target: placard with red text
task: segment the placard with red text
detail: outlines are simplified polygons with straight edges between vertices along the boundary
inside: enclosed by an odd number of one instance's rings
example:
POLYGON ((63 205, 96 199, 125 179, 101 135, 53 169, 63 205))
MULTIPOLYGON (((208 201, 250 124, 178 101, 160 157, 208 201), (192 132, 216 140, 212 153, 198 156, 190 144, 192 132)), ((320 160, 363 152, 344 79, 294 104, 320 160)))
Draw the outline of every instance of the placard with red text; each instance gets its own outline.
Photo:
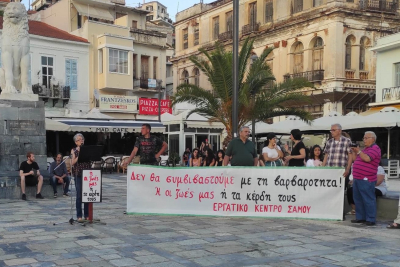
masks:
POLYGON ((102 179, 101 170, 83 170, 82 177, 82 202, 85 203, 98 203, 102 201, 102 179))
POLYGON ((186 167, 180 168, 158 167, 139 165, 129 165, 127 175, 127 214, 164 214, 234 216, 248 216, 321 219, 342 220, 343 215, 344 187, 343 169, 337 168, 313 168, 275 167, 202 167, 192 168, 186 167))

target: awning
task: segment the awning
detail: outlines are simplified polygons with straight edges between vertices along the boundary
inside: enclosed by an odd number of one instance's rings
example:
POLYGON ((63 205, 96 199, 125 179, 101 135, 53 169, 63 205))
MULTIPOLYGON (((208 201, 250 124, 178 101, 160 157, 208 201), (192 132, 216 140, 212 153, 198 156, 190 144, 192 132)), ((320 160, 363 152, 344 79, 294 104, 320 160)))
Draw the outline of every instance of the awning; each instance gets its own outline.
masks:
POLYGON ((156 121, 137 121, 107 120, 92 120, 70 119, 57 119, 57 121, 61 122, 70 126, 71 127, 70 131, 79 132, 92 132, 115 133, 121 133, 140 132, 142 125, 146 123, 150 124, 151 128, 151 132, 164 133, 165 127, 160 122, 156 121))
POLYGON ((102 9, 88 5, 81 4, 74 2, 73 4, 74 6, 77 10, 79 14, 84 16, 111 21, 114 21, 114 16, 108 10, 104 9, 102 9))
POLYGON ((55 121, 51 119, 45 118, 45 129, 49 131, 70 131, 71 126, 68 125, 57 121, 55 121))
POLYGON ((165 113, 161 115, 161 120, 164 125, 179 124, 182 122, 186 124, 188 128, 198 128, 219 129, 225 129, 225 126, 220 122, 214 122, 203 116, 196 113, 191 114, 188 118, 187 116, 190 110, 188 110, 174 116, 170 114, 165 113))

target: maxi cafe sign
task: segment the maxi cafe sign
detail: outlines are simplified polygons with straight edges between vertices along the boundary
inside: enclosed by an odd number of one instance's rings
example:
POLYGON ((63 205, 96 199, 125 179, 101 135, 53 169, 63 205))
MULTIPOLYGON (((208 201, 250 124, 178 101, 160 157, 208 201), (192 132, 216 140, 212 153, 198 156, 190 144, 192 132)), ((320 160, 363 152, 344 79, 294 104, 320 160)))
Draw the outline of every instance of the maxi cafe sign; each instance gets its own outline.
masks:
MULTIPOLYGON (((139 101, 139 114, 144 115, 158 115, 158 99, 152 98, 151 99, 147 98, 140 98, 139 101)), ((165 113, 169 113, 172 114, 171 101, 169 100, 161 100, 161 114, 165 113)))
POLYGON ((99 101, 99 107, 100 111, 105 112, 115 112, 130 113, 134 113, 137 111, 138 97, 136 96, 113 95, 101 95, 99 101))

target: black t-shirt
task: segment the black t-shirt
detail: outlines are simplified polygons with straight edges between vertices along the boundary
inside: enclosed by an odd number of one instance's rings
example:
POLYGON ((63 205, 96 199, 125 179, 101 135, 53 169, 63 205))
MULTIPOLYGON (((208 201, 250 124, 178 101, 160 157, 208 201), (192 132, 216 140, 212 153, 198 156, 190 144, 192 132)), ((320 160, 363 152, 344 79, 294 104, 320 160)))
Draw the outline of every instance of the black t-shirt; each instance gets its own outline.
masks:
MULTIPOLYGON (((300 152, 301 149, 306 149, 306 148, 303 142, 301 140, 298 144, 293 147, 291 154, 291 156, 294 156, 301 155, 300 152)), ((290 159, 289 164, 289 166, 297 166, 304 167, 304 159, 290 159)))
MULTIPOLYGON (((32 162, 30 165, 27 161, 25 161, 21 163, 19 170, 22 170, 24 174, 25 173, 28 173, 33 170, 39 170, 39 167, 37 163, 36 162, 32 162)), ((30 179, 35 177, 32 175, 27 175, 29 176, 25 176, 25 178, 30 179)))
POLYGON ((141 136, 136 139, 135 147, 139 148, 140 160, 140 164, 150 165, 154 165, 157 161, 155 157, 156 153, 158 152, 157 149, 160 149, 163 143, 163 141, 159 138, 155 136, 151 136, 148 138, 143 137, 145 136, 141 136))

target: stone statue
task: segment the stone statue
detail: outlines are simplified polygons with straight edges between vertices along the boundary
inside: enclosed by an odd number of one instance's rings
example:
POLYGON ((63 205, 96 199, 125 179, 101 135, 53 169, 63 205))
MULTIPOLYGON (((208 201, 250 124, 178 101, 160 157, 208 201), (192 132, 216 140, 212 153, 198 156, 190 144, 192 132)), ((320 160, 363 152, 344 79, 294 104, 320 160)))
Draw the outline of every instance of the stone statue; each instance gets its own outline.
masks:
POLYGON ((30 54, 30 48, 28 18, 27 12, 24 5, 19 2, 11 2, 5 7, 3 18, 3 26, 1 48, 2 51, 1 56, 2 68, 0 68, 0 85, 2 90, 2 94, 16 94, 20 92, 23 94, 34 94, 29 84, 30 54))

